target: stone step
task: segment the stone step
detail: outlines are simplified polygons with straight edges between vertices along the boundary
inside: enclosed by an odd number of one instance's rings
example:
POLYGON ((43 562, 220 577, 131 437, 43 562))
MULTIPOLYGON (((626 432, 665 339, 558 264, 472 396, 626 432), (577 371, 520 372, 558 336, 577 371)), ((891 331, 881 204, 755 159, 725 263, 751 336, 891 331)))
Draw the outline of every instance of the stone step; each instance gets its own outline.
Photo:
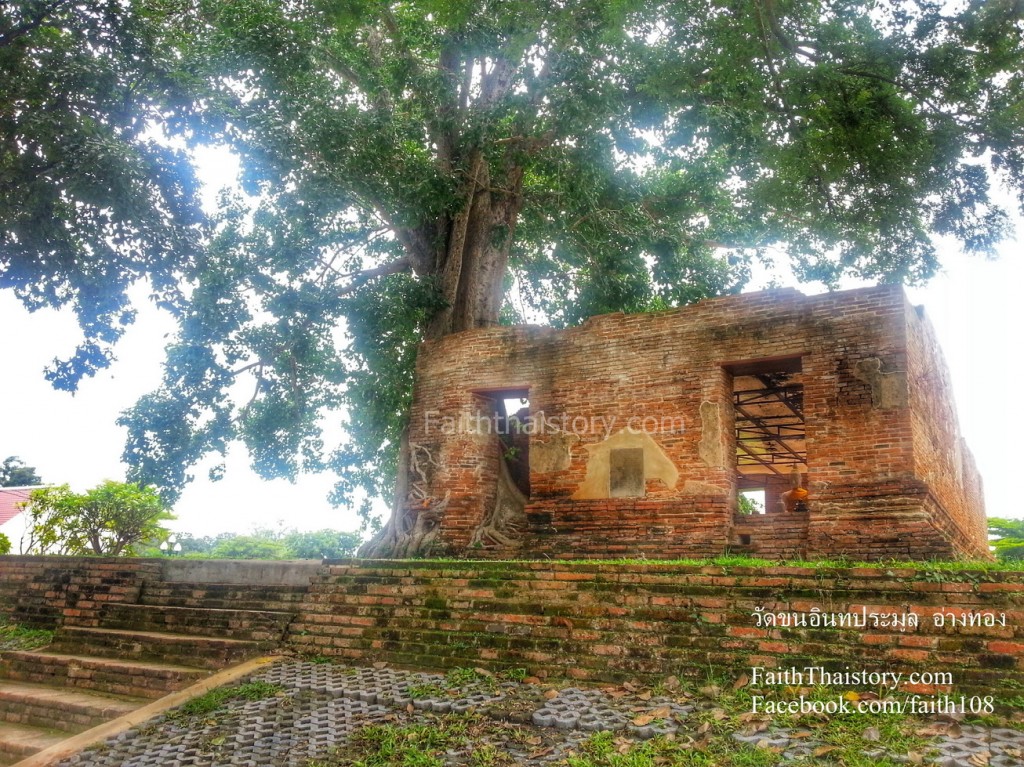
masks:
POLYGON ((48 728, 76 733, 131 712, 145 704, 147 700, 137 697, 108 695, 9 681, 0 679, 0 724, 17 724, 48 728))
POLYGON ((181 663, 200 668, 218 669, 256 655, 262 650, 272 647, 275 643, 261 643, 256 641, 160 632, 69 626, 65 626, 57 630, 48 649, 53 652, 121 659, 169 663, 181 663))
POLYGON ((125 660, 58 653, 49 649, 45 651, 10 651, 0 654, 0 676, 12 681, 95 691, 151 699, 158 698, 209 675, 208 669, 185 665, 134 660, 125 660))
POLYGON ((0 722, 0 764, 13 764, 44 749, 60 743, 68 737, 68 733, 43 728, 4 722, 0 722))
POLYGON ((306 593, 308 586, 217 583, 202 583, 198 584, 169 581, 145 581, 139 600, 141 604, 152 605, 222 609, 295 612, 306 593))
POLYGON ((167 606, 142 604, 110 603, 104 606, 100 621, 102 628, 160 632, 240 639, 261 642, 280 642, 292 617, 292 613, 279 611, 167 606))

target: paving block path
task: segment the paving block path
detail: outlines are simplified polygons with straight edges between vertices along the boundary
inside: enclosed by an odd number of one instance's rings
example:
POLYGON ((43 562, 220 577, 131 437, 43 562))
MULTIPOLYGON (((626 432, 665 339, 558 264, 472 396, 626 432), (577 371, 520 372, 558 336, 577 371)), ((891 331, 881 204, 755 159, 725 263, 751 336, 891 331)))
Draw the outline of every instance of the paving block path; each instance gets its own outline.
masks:
POLYGON ((0 766, 11 765, 70 736, 123 715, 228 666, 278 648, 307 587, 219 583, 198 584, 156 581, 144 583, 137 603, 108 603, 101 608, 99 626, 64 625, 56 631, 52 644, 40 650, 0 652, 0 766))
MULTIPOLYGON (((438 674, 382 668, 351 667, 283 659, 249 678, 278 685, 279 693, 259 700, 236 699, 218 711, 190 719, 172 712, 62 761, 59 767, 307 767, 313 761, 329 757, 334 749, 347 746, 358 729, 377 723, 430 725, 446 714, 474 711, 491 723, 472 746, 489 745, 522 767, 553 767, 563 764, 595 731, 608 730, 635 742, 665 734, 684 739, 698 734, 701 709, 715 704, 693 700, 683 702, 659 695, 620 695, 601 690, 566 687, 554 692, 545 686, 479 680, 452 689, 449 678, 438 674)), ((955 734, 933 738, 923 763, 935 767, 1023 767, 1024 731, 971 725, 956 729, 955 734)), ((782 765, 830 764, 814 756, 823 743, 808 735, 773 726, 755 731, 738 730, 731 736, 756 748, 771 747, 782 765)), ((469 752, 455 750, 443 755, 444 767, 462 767, 477 763, 469 752)), ((906 755, 888 754, 865 742, 865 754, 878 761, 907 762, 906 755)))

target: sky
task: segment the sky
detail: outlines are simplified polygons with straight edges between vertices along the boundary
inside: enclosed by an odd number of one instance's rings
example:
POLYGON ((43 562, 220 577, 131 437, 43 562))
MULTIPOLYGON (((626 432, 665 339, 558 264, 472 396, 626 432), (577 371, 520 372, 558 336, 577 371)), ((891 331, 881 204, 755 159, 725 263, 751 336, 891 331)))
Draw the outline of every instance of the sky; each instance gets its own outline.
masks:
MULTIPOLYGON (((68 357, 82 336, 71 312, 46 309, 29 314, 10 291, 0 291, 0 460, 13 454, 35 468, 46 483, 67 483, 80 492, 108 479, 124 480, 126 467, 120 461, 126 432, 115 423, 119 414, 159 384, 165 343, 175 330, 172 319, 145 301, 145 289, 138 289, 138 318, 116 347, 117 361, 108 369, 84 381, 75 395, 51 389, 42 372, 56 357, 68 357)), ((952 242, 938 243, 944 270, 925 287, 907 289, 912 302, 922 305, 935 328, 950 370, 963 435, 974 454, 983 479, 988 516, 1024 518, 1016 456, 1018 439, 1013 422, 1014 384, 1024 381, 1024 362, 1017 350, 1024 327, 1024 264, 1017 239, 1002 243, 996 260, 964 256, 952 242)), ((360 524, 353 509, 331 508, 326 499, 334 481, 330 475, 306 475, 291 483, 286 480, 263 481, 250 470, 244 447, 228 451, 225 478, 215 483, 206 476, 215 459, 195 470, 196 478, 173 508, 177 518, 169 527, 198 536, 229 532, 245 533, 257 528, 314 530, 326 527, 353 531, 360 524)), ((222 158, 200 158, 207 170, 223 184, 238 170, 222 158)), ((219 189, 209 183, 206 196, 211 205, 219 189)), ((805 293, 818 292, 813 286, 795 285, 805 293)), ((1018 238, 1024 237, 1024 222, 1017 220, 1018 238)))

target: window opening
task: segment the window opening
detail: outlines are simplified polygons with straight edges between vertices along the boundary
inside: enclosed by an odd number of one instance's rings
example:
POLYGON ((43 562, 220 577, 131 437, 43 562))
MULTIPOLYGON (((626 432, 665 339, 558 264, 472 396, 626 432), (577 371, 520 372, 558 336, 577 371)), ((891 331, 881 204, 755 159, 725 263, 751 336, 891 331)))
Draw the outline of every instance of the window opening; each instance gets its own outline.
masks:
POLYGON ((738 505, 740 513, 748 515, 764 515, 766 510, 765 502, 766 492, 764 488, 758 489, 740 489, 738 499, 739 503, 738 505))

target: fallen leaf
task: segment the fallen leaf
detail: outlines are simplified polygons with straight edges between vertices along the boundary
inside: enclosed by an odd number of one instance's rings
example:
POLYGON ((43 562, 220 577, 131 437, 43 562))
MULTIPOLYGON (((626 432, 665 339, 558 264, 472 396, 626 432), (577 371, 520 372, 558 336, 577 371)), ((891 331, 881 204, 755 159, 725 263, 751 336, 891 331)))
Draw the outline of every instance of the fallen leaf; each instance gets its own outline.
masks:
POLYGON ((706 733, 710 730, 711 726, 711 722, 704 722, 697 728, 696 732, 698 735, 702 735, 706 733))
POLYGON ((524 678, 523 683, 526 684, 536 685, 541 683, 541 679, 536 676, 531 676, 524 678))
POLYGON ((877 727, 872 726, 867 728, 862 732, 861 736, 863 740, 871 742, 878 742, 881 738, 881 733, 877 727))
POLYGON ((974 767, 986 767, 990 764, 991 754, 989 751, 981 751, 969 756, 968 763, 974 767))
POLYGON ((672 711, 671 707, 667 706, 661 706, 653 709, 649 712, 651 716, 657 719, 663 719, 667 718, 671 715, 672 711))
POLYGON ((812 737, 814 734, 814 732, 810 730, 798 730, 791 733, 789 737, 796 739, 802 739, 812 737))
POLYGON ((722 709, 718 708, 714 708, 710 712, 712 716, 716 721, 720 721, 727 718, 728 716, 727 712, 722 709))
POLYGON ((473 669, 475 673, 481 676, 489 678, 493 677, 494 675, 493 673, 483 668, 478 667, 473 669))
POLYGON ((674 691, 678 689, 680 685, 680 681, 677 677, 673 675, 665 679, 663 683, 664 688, 669 691, 674 691))
POLYGON ((380 670, 388 667, 388 663, 380 661, 372 664, 374 669, 380 670))
POLYGON ((542 744, 543 740, 540 736, 534 736, 526 739, 526 744, 534 746, 542 744))
POLYGON ((853 691, 848 691, 843 694, 843 698, 848 701, 853 702, 860 701, 861 697, 857 692, 853 691))
POLYGON ((415 708, 413 704, 409 703, 406 708, 407 712, 409 713, 413 713, 415 712, 415 708))
POLYGON ((945 735, 949 730, 949 723, 935 722, 923 728, 921 728, 916 731, 916 735, 926 738, 931 737, 945 735))
POLYGON ((816 757, 825 755, 834 751, 838 750, 839 746, 829 745, 823 745, 814 749, 812 755, 816 757))
POLYGON ((547 700, 551 700, 559 696, 559 691, 556 689, 548 689, 544 694, 544 698, 547 700))
POLYGON ((623 683, 622 687, 626 690, 630 692, 635 692, 640 688, 636 684, 629 682, 625 682, 627 683, 623 683))
POLYGON ((907 759, 908 763, 915 765, 924 765, 924 757, 920 753, 914 752, 909 752, 907 755, 907 759))
POLYGON ((655 717, 649 714, 642 714, 637 716, 632 719, 632 723, 638 727, 642 727, 647 725, 654 721, 655 717))
POLYGON ((740 689, 748 685, 749 681, 749 676, 745 673, 736 679, 732 686, 733 689, 736 690, 740 689))
POLYGON ((721 692, 721 688, 714 685, 704 687, 700 688, 699 692, 706 697, 711 698, 716 698, 720 696, 721 692))
POLYGON ((651 699, 652 695, 649 691, 644 691, 646 692, 641 693, 636 697, 643 701, 647 701, 651 699))

